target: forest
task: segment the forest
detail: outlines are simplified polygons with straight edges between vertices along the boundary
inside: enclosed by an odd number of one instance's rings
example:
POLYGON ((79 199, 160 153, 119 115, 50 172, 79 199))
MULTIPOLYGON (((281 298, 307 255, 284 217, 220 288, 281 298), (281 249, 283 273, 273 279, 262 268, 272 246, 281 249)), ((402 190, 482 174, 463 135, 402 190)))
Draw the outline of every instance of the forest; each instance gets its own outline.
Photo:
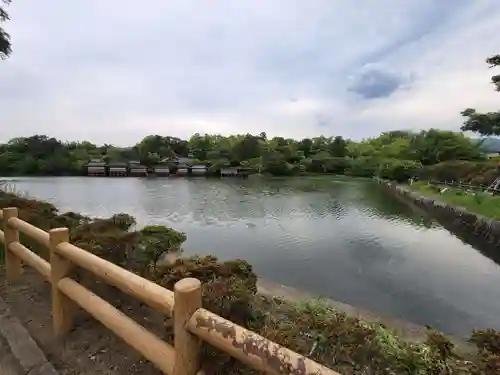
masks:
POLYGON ((96 145, 86 141, 78 142, 62 142, 46 135, 36 135, 29 137, 15 138, 0 146, 0 176, 64 176, 85 174, 85 165, 92 159, 101 159, 107 162, 125 162, 137 159, 146 165, 152 165, 164 159, 176 156, 193 157, 197 162, 208 163, 213 174, 224 165, 239 165, 252 168, 256 172, 280 176, 297 175, 307 173, 321 173, 344 174, 366 177, 376 176, 397 180, 409 178, 424 167, 450 161, 481 161, 486 159, 477 140, 466 137, 463 133, 433 129, 419 132, 401 131, 386 132, 377 137, 356 142, 339 136, 333 137, 321 136, 297 140, 278 137, 270 138, 263 132, 257 135, 245 134, 225 136, 214 134, 194 134, 188 141, 169 136, 149 135, 131 147, 116 147, 110 144, 96 145))

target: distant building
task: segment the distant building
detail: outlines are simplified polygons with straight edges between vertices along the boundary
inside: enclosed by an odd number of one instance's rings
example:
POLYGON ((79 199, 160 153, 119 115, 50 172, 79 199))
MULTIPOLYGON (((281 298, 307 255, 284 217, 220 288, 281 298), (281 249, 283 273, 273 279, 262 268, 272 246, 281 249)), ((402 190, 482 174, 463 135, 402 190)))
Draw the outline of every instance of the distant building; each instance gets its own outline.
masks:
POLYGON ((204 175, 206 174, 208 169, 207 165, 203 164, 196 164, 191 166, 191 171, 192 175, 204 175))
POLYGON ((129 174, 130 176, 139 177, 147 176, 148 172, 148 168, 144 165, 141 164, 140 161, 130 161, 128 164, 129 174))
POLYGON ((221 176, 226 176, 233 177, 237 176, 238 177, 247 177, 250 173, 252 169, 247 167, 237 166, 233 167, 225 167, 221 168, 221 176))
POLYGON ((237 176, 238 174, 238 168, 236 167, 223 167, 220 172, 221 174, 221 176, 237 176))
POLYGON ((162 164, 158 164, 153 167, 153 170, 156 176, 168 176, 170 173, 170 169, 168 165, 164 163, 160 163, 162 164))
POLYGON ((99 159, 93 159, 87 163, 87 175, 90 176, 106 176, 106 163, 103 161, 99 159))
POLYGON ((112 163, 108 164, 108 175, 111 177, 123 177, 128 176, 128 167, 127 163, 123 163, 117 162, 116 163, 112 163))
POLYGON ((179 164, 177 167, 176 175, 181 176, 187 175, 189 172, 189 166, 186 164, 179 164))

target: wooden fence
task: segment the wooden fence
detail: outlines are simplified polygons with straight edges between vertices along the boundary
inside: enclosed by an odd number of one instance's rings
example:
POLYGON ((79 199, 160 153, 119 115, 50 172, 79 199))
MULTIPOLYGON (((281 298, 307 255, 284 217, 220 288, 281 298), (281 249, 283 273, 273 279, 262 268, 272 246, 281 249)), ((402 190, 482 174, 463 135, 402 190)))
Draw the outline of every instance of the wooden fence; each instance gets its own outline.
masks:
POLYGON ((490 187, 490 185, 474 185, 469 183, 465 183, 461 181, 447 180, 443 181, 431 180, 427 180, 428 184, 435 185, 442 185, 454 187, 463 189, 467 189, 484 192, 486 191, 491 192, 496 195, 500 194, 500 190, 496 189, 490 187))
POLYGON ((53 229, 47 232, 19 219, 17 208, 4 208, 0 213, 0 217, 3 221, 3 231, 0 230, 0 242, 4 244, 6 275, 8 280, 14 280, 21 276, 23 263, 37 270, 51 284, 53 332, 58 337, 63 337, 73 326, 72 312, 75 304, 82 308, 166 374, 181 375, 201 374, 200 354, 202 342, 208 343, 261 372, 276 375, 286 374, 301 375, 339 375, 334 371, 202 308, 201 282, 193 278, 186 278, 175 283, 173 292, 69 243, 69 230, 65 228, 53 229), (75 266, 82 267, 101 279, 164 314, 174 318, 174 346, 165 342, 70 277, 71 269, 75 266), (50 263, 19 243, 19 232, 26 235, 50 250, 50 263))

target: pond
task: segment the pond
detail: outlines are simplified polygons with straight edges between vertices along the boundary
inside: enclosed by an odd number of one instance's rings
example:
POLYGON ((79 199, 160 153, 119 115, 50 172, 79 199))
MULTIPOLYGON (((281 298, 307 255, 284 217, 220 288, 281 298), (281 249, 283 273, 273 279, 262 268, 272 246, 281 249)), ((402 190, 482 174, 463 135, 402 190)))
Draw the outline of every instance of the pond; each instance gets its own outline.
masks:
POLYGON ((93 216, 107 217, 119 212, 129 213, 137 219, 138 225, 163 224, 187 233, 188 239, 184 246, 186 253, 213 254, 222 259, 244 259, 250 262, 259 276, 388 316, 404 319, 419 324, 427 324, 446 332, 461 336, 468 335, 473 328, 500 328, 500 266, 446 230, 434 221, 393 198, 373 181, 322 176, 322 177, 279 179, 196 179, 174 178, 156 179, 67 177, 61 178, 18 178, 14 183, 16 190, 53 203, 62 211, 74 211, 93 216))

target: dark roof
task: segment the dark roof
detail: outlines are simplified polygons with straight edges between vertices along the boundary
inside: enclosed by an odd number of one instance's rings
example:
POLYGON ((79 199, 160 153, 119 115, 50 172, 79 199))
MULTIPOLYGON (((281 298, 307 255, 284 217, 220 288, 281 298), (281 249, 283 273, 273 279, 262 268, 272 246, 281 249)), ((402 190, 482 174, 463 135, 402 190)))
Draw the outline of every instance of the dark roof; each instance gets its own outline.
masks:
POLYGON ((125 162, 113 162, 108 164, 108 167, 126 167, 129 165, 125 162))

